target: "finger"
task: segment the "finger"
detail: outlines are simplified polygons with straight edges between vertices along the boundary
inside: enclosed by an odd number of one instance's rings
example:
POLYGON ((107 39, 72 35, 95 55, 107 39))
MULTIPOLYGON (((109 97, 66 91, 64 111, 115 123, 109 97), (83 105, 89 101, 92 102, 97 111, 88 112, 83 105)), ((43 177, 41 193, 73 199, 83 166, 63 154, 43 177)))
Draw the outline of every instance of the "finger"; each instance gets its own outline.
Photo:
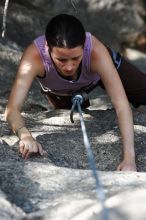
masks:
POLYGON ((26 145, 23 150, 22 156, 24 157, 22 158, 26 158, 30 155, 28 154, 33 152, 33 148, 32 145, 26 145))
POLYGON ((41 144, 38 143, 38 149, 41 156, 43 156, 43 149, 41 145, 41 144))
POLYGON ((19 150, 22 155, 25 145, 21 140, 19 143, 19 150))
POLYGON ((22 153, 22 157, 25 158, 26 154, 28 153, 29 149, 25 146, 22 153))
POLYGON ((24 159, 27 160, 30 156, 32 153, 28 151, 25 155, 24 159))
POLYGON ((117 171, 121 171, 121 166, 120 164, 117 168, 117 171))
POLYGON ((25 153, 24 151, 24 156, 23 156, 25 160, 29 158, 32 153, 34 153, 34 144, 32 144, 28 146, 28 149, 27 147, 25 153))
POLYGON ((33 147, 33 152, 36 153, 39 151, 38 147, 35 142, 32 147, 33 147))

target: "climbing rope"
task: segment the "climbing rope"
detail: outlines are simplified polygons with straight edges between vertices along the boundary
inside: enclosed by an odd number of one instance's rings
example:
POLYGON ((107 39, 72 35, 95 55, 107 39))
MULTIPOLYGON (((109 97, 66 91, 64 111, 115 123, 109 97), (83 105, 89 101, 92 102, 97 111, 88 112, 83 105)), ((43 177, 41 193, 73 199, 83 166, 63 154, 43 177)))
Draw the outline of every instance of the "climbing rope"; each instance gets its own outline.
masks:
POLYGON ((3 14, 3 18, 2 27, 2 38, 6 37, 5 36, 6 28, 6 24, 7 12, 9 1, 10 0, 6 0, 5 3, 3 14))
POLYGON ((85 125, 83 118, 81 106, 83 104, 84 100, 83 96, 80 94, 76 94, 78 95, 73 96, 72 101, 72 106, 70 114, 70 119, 73 124, 74 122, 73 117, 73 113, 76 107, 78 111, 80 116, 81 128, 83 136, 83 139, 84 145, 86 149, 88 160, 89 165, 92 170, 93 176, 95 178, 96 184, 96 194, 97 198, 101 204, 102 208, 103 220, 108 220, 108 211, 106 207, 105 206, 105 195, 104 190, 101 183, 99 176, 99 173, 97 173, 95 162, 92 150, 91 145, 88 138, 85 125))
POLYGON ((78 7, 77 8, 78 1, 79 0, 67 0, 70 1, 76 15, 78 11, 78 8, 77 10, 78 7))

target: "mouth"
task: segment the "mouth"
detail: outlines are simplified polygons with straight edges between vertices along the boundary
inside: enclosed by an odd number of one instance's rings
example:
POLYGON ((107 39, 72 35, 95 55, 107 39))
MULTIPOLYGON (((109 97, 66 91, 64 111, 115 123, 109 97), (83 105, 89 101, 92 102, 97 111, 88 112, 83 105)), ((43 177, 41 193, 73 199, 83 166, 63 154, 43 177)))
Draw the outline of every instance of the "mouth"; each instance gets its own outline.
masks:
POLYGON ((64 74, 67 75, 74 75, 75 74, 74 71, 64 71, 64 74))
POLYGON ((71 75, 75 73, 71 71, 70 71, 68 71, 64 73, 71 75))

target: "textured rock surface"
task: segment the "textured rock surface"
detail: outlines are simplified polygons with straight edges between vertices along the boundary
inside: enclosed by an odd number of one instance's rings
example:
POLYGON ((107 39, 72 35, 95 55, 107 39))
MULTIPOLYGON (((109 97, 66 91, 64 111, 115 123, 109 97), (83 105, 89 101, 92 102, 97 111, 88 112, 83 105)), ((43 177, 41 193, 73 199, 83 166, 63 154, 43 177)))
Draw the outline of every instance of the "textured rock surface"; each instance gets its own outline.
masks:
MULTIPOLYGON (((96 215, 100 215, 98 211, 100 208, 100 204, 96 199, 95 182, 89 169, 85 150, 82 141, 82 136, 80 131, 79 118, 77 112, 74 116, 75 122, 73 126, 69 119, 69 111, 60 111, 44 112, 25 114, 26 120, 34 135, 43 145, 46 152, 43 157, 38 156, 30 158, 28 161, 24 161, 18 153, 18 139, 11 134, 2 118, 2 132, 0 148, 0 188, 7 198, 5 205, 8 211, 6 213, 9 217, 1 219, 13 219, 11 213, 15 213, 15 220, 18 216, 22 219, 39 219, 39 217, 45 219, 89 219, 95 219, 96 215), (33 121, 35 117, 35 122, 33 121)), ((145 134, 146 128, 142 121, 146 119, 146 114, 134 112, 135 124, 137 164, 140 173, 119 173, 114 171, 121 158, 121 151, 118 131, 113 110, 93 110, 92 114, 88 113, 84 114, 86 124, 96 160, 96 165, 98 170, 103 170, 99 172, 107 199, 117 194, 138 189, 144 189, 146 186, 146 174, 142 172, 146 170, 145 158, 146 154, 144 149, 145 141, 145 134)), ((117 206, 115 211, 111 208, 110 215, 117 211, 117 206)), ((122 214, 123 209, 118 208, 122 214)), ((126 203, 121 198, 121 202, 126 203)), ((4 116, 1 113, 1 118, 4 116)))
MULTIPOLYGON (((131 4, 131 0, 86 0, 81 1, 79 0, 62 0, 60 5, 60 0, 49 0, 51 1, 43 0, 41 1, 37 0, 33 1, 33 2, 29 0, 25 1, 16 0, 12 1, 10 0, 8 11, 7 22, 7 37, 11 39, 21 45, 25 46, 29 43, 39 34, 44 33, 44 29, 49 19, 53 16, 59 13, 68 13, 76 15, 83 23, 88 31, 92 31, 92 33, 99 37, 105 43, 112 46, 116 49, 121 49, 121 43, 126 41, 130 42, 134 41, 137 35, 142 32, 146 30, 144 22, 145 16, 145 12, 142 0, 133 0, 131 4)), ((2 12, 3 7, 4 3, 0 5, 0 11, 2 12)))
MULTIPOLYGON (((37 82, 34 83, 24 106, 23 114, 29 128, 45 149, 45 153, 43 157, 32 157, 28 160, 24 161, 18 151, 18 139, 13 135, 4 119, 4 110, 12 85, 19 60, 23 50, 23 46, 30 42, 37 34, 42 33, 47 20, 53 15, 57 13, 64 12, 75 13, 69 1, 62 1, 61 6, 59 1, 34 0, 32 4, 30 1, 20 1, 14 0, 9 6, 7 39, 4 40, 0 39, 0 152, 0 220, 41 220, 67 220, 69 219, 78 220, 82 219, 87 220, 101 219, 100 203, 96 198, 95 182, 89 169, 86 152, 83 143, 80 127, 79 115, 75 112, 74 116, 75 124, 70 123, 69 111, 60 110, 52 111, 48 109, 46 101, 40 93, 40 89, 37 82)), ((109 100, 106 94, 98 88, 91 95, 91 108, 85 111, 83 114, 89 137, 93 150, 96 162, 96 166, 99 173, 106 197, 106 204, 109 209, 110 219, 123 220, 143 220, 146 215, 144 206, 146 201, 145 195, 146 179, 146 152, 145 148, 146 142, 146 107, 143 108, 143 113, 133 109, 135 136, 136 161, 139 172, 131 173, 115 172, 117 166, 121 159, 122 154, 121 147, 121 143, 115 113, 109 100)), ((85 0, 87 1, 78 1, 78 15, 85 24, 87 29, 100 36, 107 43, 116 48, 121 48, 121 42, 128 40, 132 40, 139 32, 145 28, 141 15, 143 10, 139 1, 134 0, 131 6, 131 1, 106 0, 102 1, 85 0), (137 1, 139 5, 139 9, 135 8, 137 1), (129 38, 132 34, 133 38, 129 38)), ((126 55, 130 60, 144 70, 146 69, 146 56, 136 50, 126 49, 126 55)), ((0 8, 2 11, 2 4, 0 8)))

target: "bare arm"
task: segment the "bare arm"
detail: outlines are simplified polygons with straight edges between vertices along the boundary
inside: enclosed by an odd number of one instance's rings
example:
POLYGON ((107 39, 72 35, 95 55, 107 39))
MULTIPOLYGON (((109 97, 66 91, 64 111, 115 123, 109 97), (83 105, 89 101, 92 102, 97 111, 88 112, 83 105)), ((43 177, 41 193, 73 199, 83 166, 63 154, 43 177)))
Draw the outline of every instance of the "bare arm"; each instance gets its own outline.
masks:
POLYGON ((100 74, 103 83, 114 107, 116 111, 117 116, 123 144, 123 160, 118 167, 118 170, 136 170, 135 160, 134 141, 134 136, 133 121, 132 112, 126 95, 121 81, 120 79, 117 71, 113 64, 112 60, 107 50, 103 44, 95 38, 93 36, 93 46, 91 66, 92 71, 97 72, 100 74))
POLYGON ((29 90, 31 86, 33 81, 37 75, 45 73, 38 53, 36 49, 34 44, 31 44, 25 51, 22 57, 14 83, 11 92, 5 112, 5 116, 14 133, 17 134, 20 140, 20 151, 22 154, 23 158, 28 158, 29 154, 34 152, 38 152, 42 155, 42 148, 40 144, 36 142, 27 128, 26 129, 25 123, 21 115, 21 110, 26 97, 29 90))

